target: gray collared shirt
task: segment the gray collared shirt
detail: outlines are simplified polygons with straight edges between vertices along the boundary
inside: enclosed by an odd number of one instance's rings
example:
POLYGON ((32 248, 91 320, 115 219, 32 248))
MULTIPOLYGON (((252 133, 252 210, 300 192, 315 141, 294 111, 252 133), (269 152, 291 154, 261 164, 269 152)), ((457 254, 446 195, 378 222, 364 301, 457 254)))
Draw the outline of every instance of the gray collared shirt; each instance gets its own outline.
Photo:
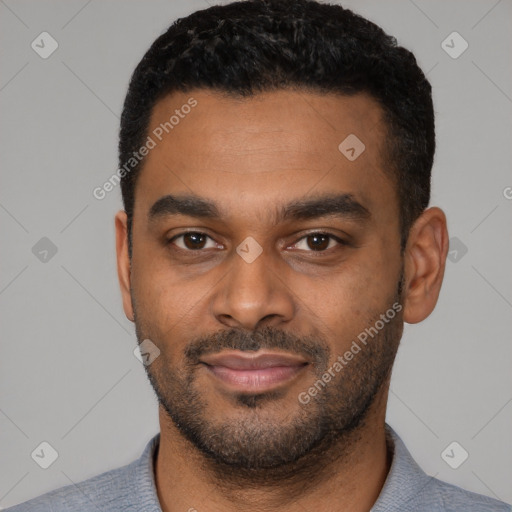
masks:
MULTIPOLYGON (((89 511, 94 512, 117 511, 161 512, 155 484, 153 466, 153 457, 160 438, 159 432, 147 444, 140 458, 125 466, 106 472, 75 485, 66 486, 43 495, 16 506, 8 508, 5 512, 52 512, 89 511)), ((392 428, 386 425, 388 437, 394 445, 392 465, 380 494, 370 512, 499 512, 512 512, 511 506, 491 498, 476 494, 426 475, 416 463, 399 437, 392 428)))

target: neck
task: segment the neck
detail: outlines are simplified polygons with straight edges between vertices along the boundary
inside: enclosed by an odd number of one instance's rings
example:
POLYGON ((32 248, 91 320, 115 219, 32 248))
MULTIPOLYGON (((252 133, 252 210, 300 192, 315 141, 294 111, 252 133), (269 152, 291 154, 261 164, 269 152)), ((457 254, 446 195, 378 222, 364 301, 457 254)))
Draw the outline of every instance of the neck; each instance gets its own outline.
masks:
POLYGON ((269 479, 254 478, 251 482, 249 474, 226 472, 204 457, 176 428, 165 412, 160 407, 159 414, 161 431, 160 442, 155 464, 155 477, 158 496, 163 512, 187 511, 232 512, 239 510, 264 512, 279 508, 280 512, 311 510, 359 512, 368 512, 377 499, 388 474, 392 456, 386 442, 385 427, 385 396, 380 396, 374 403, 364 421, 358 428, 342 439, 303 471, 283 472, 280 478, 275 474, 269 479))

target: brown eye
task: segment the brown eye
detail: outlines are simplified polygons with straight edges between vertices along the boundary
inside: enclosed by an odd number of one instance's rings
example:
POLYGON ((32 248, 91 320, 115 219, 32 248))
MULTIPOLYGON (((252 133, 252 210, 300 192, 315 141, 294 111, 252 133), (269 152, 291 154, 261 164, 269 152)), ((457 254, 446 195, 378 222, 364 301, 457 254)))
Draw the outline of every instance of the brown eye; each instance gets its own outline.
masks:
POLYGON ((196 251, 202 249, 216 247, 216 245, 212 239, 207 235, 203 233, 197 232, 187 232, 176 236, 172 238, 169 242, 184 250, 196 251), (208 242, 211 245, 207 246, 208 242))
POLYGON ((328 248, 330 243, 330 237, 326 235, 317 234, 307 236, 307 243, 309 248, 316 251, 322 251, 328 248))
POLYGON ((308 252, 323 252, 336 246, 347 245, 344 241, 333 235, 326 233, 312 233, 303 237, 297 242, 294 244, 293 248, 308 252))
POLYGON ((189 233, 183 236, 184 245, 189 249, 202 249, 206 242, 206 236, 198 233, 189 233))

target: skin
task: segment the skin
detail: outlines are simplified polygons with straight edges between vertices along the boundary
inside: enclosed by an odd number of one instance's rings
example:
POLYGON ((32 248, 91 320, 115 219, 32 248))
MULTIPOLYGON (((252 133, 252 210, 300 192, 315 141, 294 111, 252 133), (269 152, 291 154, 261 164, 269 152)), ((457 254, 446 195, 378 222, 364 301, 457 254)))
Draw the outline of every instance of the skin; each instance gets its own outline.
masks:
MULTIPOLYGON (((243 101, 202 89, 186 93, 174 93, 159 101, 153 111, 148 134, 193 96, 199 104, 148 154, 136 186, 132 261, 128 254, 126 213, 120 210, 115 217, 118 272, 125 314, 148 337, 157 343, 163 354, 151 365, 153 377, 163 385, 165 368, 182 371, 185 348, 196 338, 232 328, 250 332, 267 327, 303 336, 317 336, 327 344, 331 363, 349 349, 351 341, 391 306, 403 267, 402 322, 415 323, 425 320, 435 307, 443 279, 448 242, 445 214, 438 207, 429 208, 417 219, 410 232, 405 252, 401 255, 397 195, 391 176, 384 172, 383 149, 387 137, 381 109, 371 97, 361 94, 349 97, 288 90, 263 93, 243 101), (275 207, 295 200, 334 193, 348 193, 371 213, 368 220, 332 217, 276 222, 275 207), (191 194, 214 201, 222 211, 222 220, 169 215, 150 222, 147 215, 152 205, 165 194, 191 194), (192 255, 180 239, 181 252, 165 241, 188 229, 206 233, 211 239, 201 255, 192 255), (332 240, 325 252, 313 251, 304 237, 312 231, 325 232, 351 241, 346 247, 332 240), (365 151, 354 161, 347 160, 337 146, 351 133, 365 143, 365 151), (235 250, 250 235, 263 248, 260 256, 248 265, 235 250)), ((375 502, 389 471, 392 455, 387 451, 384 427, 389 381, 388 375, 356 431, 340 440, 316 466, 309 467, 309 477, 285 478, 274 486, 255 478, 251 487, 247 476, 220 478, 218 469, 177 428, 161 404, 159 410, 161 437, 155 468, 158 497, 164 512, 194 509, 211 511, 266 510, 296 511, 313 510, 368 511, 375 502)), ((296 397, 318 378, 308 369, 284 386, 282 396, 254 410, 237 405, 208 372, 197 370, 193 388, 199 391, 209 422, 244 420, 269 421, 278 427, 302 409, 296 397)), ((393 334, 397 345, 401 334, 400 328, 393 334)))

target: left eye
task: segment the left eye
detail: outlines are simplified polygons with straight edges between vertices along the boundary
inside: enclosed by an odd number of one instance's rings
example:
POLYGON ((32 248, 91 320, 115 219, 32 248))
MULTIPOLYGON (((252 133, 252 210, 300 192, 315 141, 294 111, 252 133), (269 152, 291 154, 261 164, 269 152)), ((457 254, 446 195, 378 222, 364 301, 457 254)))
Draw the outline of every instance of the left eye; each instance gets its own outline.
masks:
POLYGON ((326 250, 331 248, 337 244, 343 244, 343 241, 332 235, 325 233, 313 233, 308 235, 307 235, 298 241, 293 247, 294 248, 301 250, 320 252, 326 251, 326 250))
POLYGON ((212 248, 216 248, 216 243, 207 235, 203 233, 197 232, 186 232, 188 233, 183 233, 172 238, 169 242, 174 243, 180 248, 184 250, 198 250, 212 248))

